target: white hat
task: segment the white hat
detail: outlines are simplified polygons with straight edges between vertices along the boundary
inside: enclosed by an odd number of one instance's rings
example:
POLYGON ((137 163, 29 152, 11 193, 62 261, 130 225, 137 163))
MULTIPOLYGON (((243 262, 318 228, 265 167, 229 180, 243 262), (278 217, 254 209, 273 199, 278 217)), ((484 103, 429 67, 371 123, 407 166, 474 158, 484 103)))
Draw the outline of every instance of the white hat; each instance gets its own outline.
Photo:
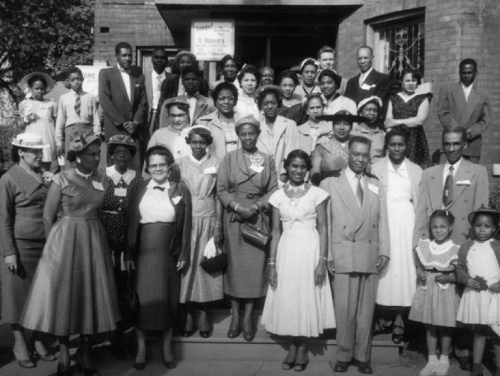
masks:
POLYGON ((49 146, 48 144, 44 144, 43 141, 42 137, 39 136, 35 134, 29 133, 18 134, 13 140, 11 145, 23 148, 41 149, 45 148, 49 146))
POLYGON ((54 87, 54 81, 48 74, 40 72, 33 72, 23 77, 19 83, 19 85, 23 91, 25 91, 29 88, 28 81, 32 78, 37 76, 43 78, 47 86, 46 88, 46 92, 49 93, 54 87))

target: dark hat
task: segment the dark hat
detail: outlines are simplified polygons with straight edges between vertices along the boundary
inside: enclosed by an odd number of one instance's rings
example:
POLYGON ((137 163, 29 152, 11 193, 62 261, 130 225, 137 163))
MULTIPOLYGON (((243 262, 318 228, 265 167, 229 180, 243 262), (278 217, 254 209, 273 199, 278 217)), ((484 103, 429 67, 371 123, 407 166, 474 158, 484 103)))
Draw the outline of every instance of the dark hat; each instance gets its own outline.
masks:
POLYGON ((120 135, 115 135, 111 137, 107 143, 109 145, 122 145, 136 148, 137 147, 133 139, 129 135, 125 135, 119 134, 120 135))
POLYGON ((329 121, 334 122, 342 120, 346 120, 351 123, 358 122, 358 123, 363 122, 368 123, 369 121, 370 120, 364 117, 351 114, 349 111, 345 110, 341 110, 332 115, 325 115, 317 116, 316 118, 320 120, 329 121))
POLYGON ((92 134, 88 134, 86 135, 82 135, 71 142, 70 146, 69 147, 69 151, 73 151, 74 152, 79 153, 86 149, 89 145, 97 141, 101 142, 100 141, 100 137, 96 136, 92 134))
POLYGON ((480 214, 484 214, 494 216, 496 223, 494 224, 498 226, 500 219, 500 212, 492 208, 486 207, 483 204, 480 208, 473 212, 468 215, 468 221, 472 226, 472 222, 477 215, 480 214))

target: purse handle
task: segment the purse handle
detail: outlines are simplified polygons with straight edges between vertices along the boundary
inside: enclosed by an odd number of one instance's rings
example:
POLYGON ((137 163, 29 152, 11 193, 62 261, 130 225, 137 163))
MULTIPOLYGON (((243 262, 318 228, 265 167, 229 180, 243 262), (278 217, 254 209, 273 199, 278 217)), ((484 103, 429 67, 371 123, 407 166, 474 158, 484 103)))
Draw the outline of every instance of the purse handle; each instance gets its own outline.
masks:
POLYGON ((263 208, 259 208, 259 212, 263 223, 267 229, 267 232, 270 233, 271 233, 271 229, 266 215, 264 213, 262 209, 263 208))

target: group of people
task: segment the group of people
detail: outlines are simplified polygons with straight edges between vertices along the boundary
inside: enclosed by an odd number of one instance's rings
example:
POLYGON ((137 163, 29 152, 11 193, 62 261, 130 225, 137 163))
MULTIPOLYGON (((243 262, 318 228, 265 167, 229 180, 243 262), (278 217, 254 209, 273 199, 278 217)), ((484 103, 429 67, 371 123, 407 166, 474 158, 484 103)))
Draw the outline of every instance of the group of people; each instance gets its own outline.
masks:
POLYGON ((145 76, 132 64, 132 47, 123 41, 116 46, 117 66, 100 71, 98 99, 82 91, 83 74, 76 68, 67 69, 70 90, 56 102, 43 98, 53 81, 35 72, 21 82, 31 95, 20 104, 20 124, 27 129, 12 141, 13 166, 0 180, 0 249, 4 257, 2 272, 2 320, 11 324, 15 339, 14 353, 20 367, 33 368, 23 329, 32 330, 35 350, 41 360, 55 361, 43 344, 43 332, 58 336, 60 348, 58 375, 70 375, 69 335, 80 334, 80 345, 76 359, 87 375, 99 375, 89 356, 91 335, 111 331, 114 356, 123 358, 121 340, 128 320, 135 324, 137 345, 134 367, 139 370, 146 368, 146 335, 149 330, 163 332, 162 358, 167 369, 177 367, 171 344, 174 327, 181 321, 180 336, 211 337, 210 304, 229 296, 232 315, 227 337, 253 341, 256 331, 254 315, 255 300, 266 297, 261 322, 269 332, 289 338, 289 347, 282 368, 303 371, 308 365, 307 340, 336 327, 337 357, 334 372, 346 372, 352 364, 362 373, 371 374, 371 343, 373 332, 391 330, 394 343, 402 343, 408 319, 426 324, 429 360, 421 375, 446 375, 452 336, 461 367, 479 376, 486 337, 493 339, 500 373, 500 287, 500 249, 494 237, 499 226, 500 214, 488 207, 489 189, 486 169, 479 165, 481 134, 488 128, 490 112, 487 95, 474 82, 478 64, 470 58, 459 63, 460 83, 440 90, 438 115, 443 125, 441 162, 433 167, 423 127, 429 112, 430 93, 416 93, 422 77, 415 71, 404 72, 401 84, 372 68, 373 52, 367 45, 358 49, 357 60, 360 74, 346 81, 333 68, 334 49, 324 46, 317 59, 307 58, 298 69, 281 72, 274 86, 274 71, 269 67, 239 66, 234 56, 225 56, 219 64, 220 80, 210 84, 200 76, 195 55, 184 50, 175 57, 176 72, 166 72, 167 56, 163 49, 154 49, 152 75, 145 76), (99 170, 103 128, 109 166, 99 170), (53 175, 49 171, 57 156, 67 158, 61 172, 53 175), (204 265, 212 259, 220 262, 214 271, 204 265), (472 365, 470 361, 471 342, 474 346, 472 365))

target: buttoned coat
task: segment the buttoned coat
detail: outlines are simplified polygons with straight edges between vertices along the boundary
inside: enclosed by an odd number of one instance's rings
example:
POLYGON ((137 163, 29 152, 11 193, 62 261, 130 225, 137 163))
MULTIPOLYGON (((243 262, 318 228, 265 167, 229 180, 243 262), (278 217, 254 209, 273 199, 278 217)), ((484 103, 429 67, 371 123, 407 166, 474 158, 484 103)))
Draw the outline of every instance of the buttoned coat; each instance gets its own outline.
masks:
MULTIPOLYGON (((468 214, 478 209, 481 205, 488 206, 489 200, 489 183, 486 168, 482 166, 474 164, 462 158, 453 180, 453 200, 447 209, 455 216, 455 221, 451 238, 455 244, 461 245, 468 239, 469 235, 470 226, 467 219, 468 214)), ((425 239, 429 238, 429 219, 430 215, 434 210, 443 209, 444 169, 444 163, 424 170, 423 172, 418 194, 418 200, 413 241, 413 247, 417 246, 419 239, 425 239)))
POLYGON ((438 104, 438 117, 443 127, 460 125, 471 132, 471 139, 467 141, 467 147, 463 152, 464 156, 480 157, 482 142, 482 135, 488 127, 491 119, 491 110, 489 96, 484 90, 473 84, 467 102, 461 83, 456 83, 445 87, 440 90, 438 104))
POLYGON ((382 200, 383 188, 377 179, 364 175, 362 180, 363 188, 363 204, 360 208, 345 173, 346 169, 342 169, 339 177, 331 177, 322 181, 320 187, 330 194, 331 198, 328 203, 329 239, 329 261, 334 260, 335 273, 379 273, 376 266, 379 255, 390 257, 390 248, 387 210, 382 200))
POLYGON ((361 74, 359 74, 348 80, 344 96, 353 100, 357 104, 364 99, 373 96, 377 96, 382 99, 385 108, 388 99, 390 90, 392 83, 392 79, 386 74, 381 73, 373 69, 365 79, 364 84, 371 87, 367 90, 362 89, 359 85, 359 81, 361 74))

